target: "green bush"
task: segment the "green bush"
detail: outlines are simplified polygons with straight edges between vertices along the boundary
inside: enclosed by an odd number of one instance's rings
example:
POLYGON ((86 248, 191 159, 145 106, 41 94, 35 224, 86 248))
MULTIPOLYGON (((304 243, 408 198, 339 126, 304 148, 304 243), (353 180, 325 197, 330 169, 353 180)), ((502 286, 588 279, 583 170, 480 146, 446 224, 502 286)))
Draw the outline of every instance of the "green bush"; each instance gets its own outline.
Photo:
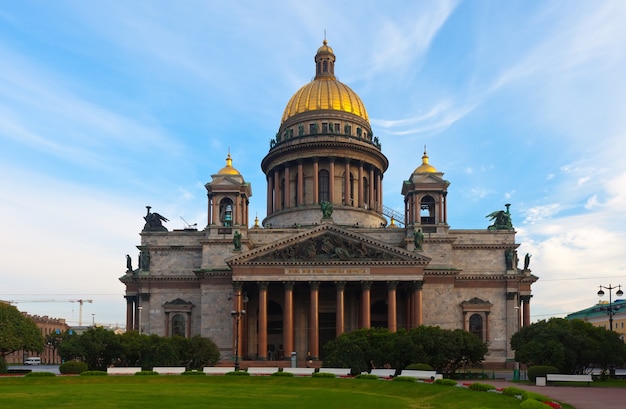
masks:
POLYGON ((458 384, 457 383, 455 380, 451 379, 438 379, 433 383, 440 385, 450 386, 454 386, 458 384))
POLYGON ((80 376, 107 376, 107 372, 103 371, 100 371, 94 370, 92 371, 85 371, 81 373, 80 372, 80 376))
POLYGON ((271 376, 276 377, 294 377, 294 374, 290 372, 274 372, 276 373, 272 373, 271 376))
POLYGON ((190 376, 205 376, 206 374, 202 371, 192 370, 194 371, 186 371, 181 374, 181 375, 190 376))
POLYGON ((546 409, 550 407, 539 401, 533 399, 529 399, 520 403, 520 409, 546 409))
POLYGON ((80 374, 88 370, 88 366, 85 362, 75 361, 67 361, 59 366, 59 370, 61 374, 80 374))
POLYGON ((227 376, 250 376, 250 374, 248 372, 239 370, 241 371, 234 371, 228 372, 224 375, 227 376))
POLYGON ((155 371, 152 371, 149 370, 145 371, 140 371, 135 373, 134 375, 137 376, 154 376, 159 375, 159 373, 155 371))
POLYGON ((394 378, 393 377, 393 381, 410 382, 416 382, 415 378, 407 376, 399 376, 394 378))
POLYGON ((56 376, 54 373, 50 372, 32 372, 25 375, 27 377, 52 377, 56 376))
POLYGON ((414 363, 416 364, 411 364, 406 367, 405 369, 408 370, 413 370, 432 371, 433 369, 433 367, 428 364, 422 363, 414 363))
POLYGON ((514 396, 518 395, 523 397, 526 392, 526 391, 520 388, 514 387, 507 387, 503 389, 503 394, 510 396, 514 396))
POLYGON ((534 383, 537 377, 545 377, 546 374, 553 373, 555 374, 559 372, 557 368, 553 366, 544 365, 542 366, 532 366, 528 368, 527 372, 529 380, 534 383))
POLYGON ((356 379, 371 380, 378 380, 379 378, 378 376, 370 374, 360 374, 355 377, 356 379))
POLYGON ((526 392, 522 395, 524 400, 536 400, 542 402, 549 400, 550 399, 546 396, 535 392, 528 391, 524 391, 526 392))
POLYGON ((323 378, 336 378, 336 375, 331 373, 323 372, 317 372, 312 374, 312 377, 323 378))
POLYGON ((495 386, 489 384, 485 384, 479 383, 476 382, 469 385, 468 389, 480 391, 496 390, 495 386))

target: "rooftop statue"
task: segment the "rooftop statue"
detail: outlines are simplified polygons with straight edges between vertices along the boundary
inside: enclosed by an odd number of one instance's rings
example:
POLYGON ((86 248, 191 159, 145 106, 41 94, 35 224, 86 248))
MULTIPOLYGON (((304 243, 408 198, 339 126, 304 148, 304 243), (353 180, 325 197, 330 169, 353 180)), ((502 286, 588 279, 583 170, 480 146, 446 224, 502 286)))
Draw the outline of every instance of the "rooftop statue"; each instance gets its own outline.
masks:
POLYGON ((322 209, 323 218, 331 218, 333 210, 333 208, 332 203, 324 201, 320 203, 321 211, 322 209))
POLYGON ((157 213, 150 213, 151 206, 146 206, 147 210, 147 213, 144 219, 146 222, 144 226, 143 231, 168 231, 167 228, 162 225, 162 222, 168 222, 169 220, 157 213))
POLYGON ((511 215, 509 210, 510 204, 505 204, 506 208, 506 211, 501 210, 492 212, 485 217, 488 218, 494 223, 492 225, 488 226, 488 230, 513 230, 511 215))

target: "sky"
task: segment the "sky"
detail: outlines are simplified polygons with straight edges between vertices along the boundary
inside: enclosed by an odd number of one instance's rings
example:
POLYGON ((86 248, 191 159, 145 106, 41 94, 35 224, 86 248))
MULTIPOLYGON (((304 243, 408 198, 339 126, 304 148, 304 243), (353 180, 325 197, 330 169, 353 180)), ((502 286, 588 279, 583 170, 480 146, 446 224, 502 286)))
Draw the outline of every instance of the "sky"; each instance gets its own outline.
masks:
POLYGON ((390 164, 383 180, 384 205, 403 210, 402 184, 420 164, 425 145, 431 162, 451 182, 448 195, 448 222, 452 229, 482 229, 491 224, 485 216, 510 202, 520 258, 531 253, 530 269, 539 279, 533 286, 531 321, 564 315, 596 304, 598 286, 626 284, 626 57, 626 2, 562 0, 460 1, 193 1, 0 1, 0 299, 12 301, 21 311, 66 319, 69 324, 125 325, 124 288, 119 279, 125 272, 127 253, 136 259, 146 205, 169 219, 169 230, 207 224, 205 183, 224 165, 229 149, 235 166, 252 186, 250 220, 265 218, 266 182, 260 166, 291 96, 315 76, 314 56, 325 37, 336 55, 335 75, 361 97, 390 164))

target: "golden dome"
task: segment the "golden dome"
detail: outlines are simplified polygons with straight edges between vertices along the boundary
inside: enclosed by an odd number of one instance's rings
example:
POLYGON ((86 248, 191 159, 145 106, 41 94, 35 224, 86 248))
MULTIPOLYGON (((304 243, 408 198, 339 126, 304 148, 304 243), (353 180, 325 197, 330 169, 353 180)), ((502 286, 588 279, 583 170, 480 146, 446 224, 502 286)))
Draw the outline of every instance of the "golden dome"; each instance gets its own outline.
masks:
POLYGON ((422 163, 418 168, 417 167, 413 173, 437 173, 438 171, 433 166, 428 163, 429 159, 425 148, 422 158, 422 163))
POLYGON ((319 48, 315 57, 316 69, 316 74, 315 79, 298 90, 292 97, 288 103, 283 114, 281 123, 294 116, 301 113, 319 110, 332 110, 341 111, 357 115, 369 122, 367 113, 364 104, 358 95, 346 85, 337 80, 334 74, 334 68, 335 56, 332 47, 328 46, 325 39, 323 45, 319 48))
POLYGON ((228 155, 226 159, 226 166, 219 171, 218 174, 223 175, 240 175, 240 172, 232 166, 232 159, 230 155, 230 153, 228 153, 228 155))

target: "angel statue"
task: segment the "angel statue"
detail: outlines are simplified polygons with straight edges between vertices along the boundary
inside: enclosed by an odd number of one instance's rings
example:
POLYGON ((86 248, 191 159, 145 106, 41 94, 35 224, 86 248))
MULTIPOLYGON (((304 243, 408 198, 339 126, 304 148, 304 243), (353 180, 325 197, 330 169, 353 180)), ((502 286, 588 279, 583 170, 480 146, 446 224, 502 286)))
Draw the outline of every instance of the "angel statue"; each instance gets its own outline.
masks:
POLYGON ((150 213, 151 206, 146 206, 147 210, 147 213, 144 219, 146 222, 144 226, 143 231, 168 231, 167 228, 162 225, 162 222, 168 222, 169 220, 157 213, 150 213))
POLYGON ((321 202, 320 205, 322 212, 323 218, 331 218, 333 210, 333 208, 332 203, 324 201, 325 202, 321 202))
POLYGON ((494 223, 492 225, 488 226, 488 230, 513 230, 511 215, 509 210, 510 204, 505 204, 506 208, 506 211, 501 210, 492 212, 485 217, 488 218, 494 223))

